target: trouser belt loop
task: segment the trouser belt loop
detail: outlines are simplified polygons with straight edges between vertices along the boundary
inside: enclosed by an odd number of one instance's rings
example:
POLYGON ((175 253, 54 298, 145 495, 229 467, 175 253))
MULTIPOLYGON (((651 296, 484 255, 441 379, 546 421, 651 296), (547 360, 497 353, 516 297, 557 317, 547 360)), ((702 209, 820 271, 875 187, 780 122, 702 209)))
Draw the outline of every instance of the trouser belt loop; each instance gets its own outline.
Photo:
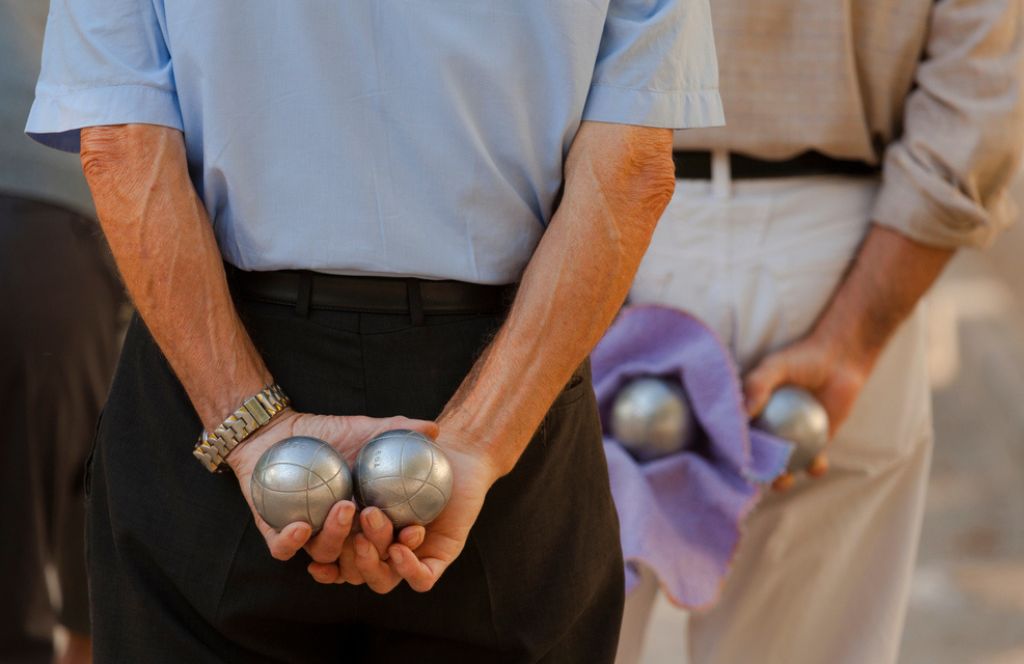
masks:
POLYGON ((313 279, 311 273, 303 271, 299 273, 299 278, 298 289, 295 307, 296 314, 304 318, 308 318, 312 299, 312 285, 313 279))
POLYGON ((424 313, 422 297, 419 280, 415 279, 406 279, 408 306, 411 319, 413 325, 418 327, 424 325, 424 313))
POLYGON ((720 149, 712 150, 711 157, 711 176, 713 197, 719 200, 725 200, 731 197, 732 179, 730 155, 728 151, 720 149))

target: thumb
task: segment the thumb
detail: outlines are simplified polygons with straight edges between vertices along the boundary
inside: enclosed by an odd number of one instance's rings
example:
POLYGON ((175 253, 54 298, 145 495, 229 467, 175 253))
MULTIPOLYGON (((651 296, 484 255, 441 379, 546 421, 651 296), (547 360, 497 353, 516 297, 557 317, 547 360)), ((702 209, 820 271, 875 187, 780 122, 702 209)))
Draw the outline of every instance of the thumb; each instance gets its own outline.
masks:
POLYGON ((784 353, 776 353, 765 358, 752 370, 745 376, 743 388, 746 408, 748 416, 752 418, 758 415, 765 407, 774 390, 780 385, 785 384, 789 379, 788 363, 784 353))

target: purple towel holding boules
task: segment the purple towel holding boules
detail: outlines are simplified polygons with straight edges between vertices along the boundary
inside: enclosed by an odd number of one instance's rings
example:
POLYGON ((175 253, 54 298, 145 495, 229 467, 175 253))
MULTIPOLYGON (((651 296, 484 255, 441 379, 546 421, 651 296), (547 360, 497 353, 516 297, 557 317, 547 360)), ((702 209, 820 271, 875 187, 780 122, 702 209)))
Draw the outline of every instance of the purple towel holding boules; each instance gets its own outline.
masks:
POLYGON ((741 535, 741 523, 760 497, 761 485, 782 473, 791 449, 785 442, 749 428, 736 365, 713 331, 691 315, 665 307, 644 305, 625 307, 592 354, 594 385, 606 434, 605 447, 613 493, 619 515, 628 593, 638 581, 633 562, 641 562, 653 569, 670 600, 688 609, 711 606, 717 599, 741 535), (683 386, 700 430, 686 450, 640 464, 607 434, 611 405, 619 389, 631 379, 641 376, 676 376, 683 386))

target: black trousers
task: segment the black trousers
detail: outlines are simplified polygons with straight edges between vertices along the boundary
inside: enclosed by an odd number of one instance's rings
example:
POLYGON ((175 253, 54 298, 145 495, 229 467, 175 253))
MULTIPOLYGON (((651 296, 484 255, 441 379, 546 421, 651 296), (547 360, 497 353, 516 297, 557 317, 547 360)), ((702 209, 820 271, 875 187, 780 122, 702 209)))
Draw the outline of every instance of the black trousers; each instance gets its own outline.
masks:
MULTIPOLYGON (((404 584, 388 595, 377 595, 364 586, 320 586, 307 574, 305 552, 284 563, 271 559, 232 475, 207 474, 189 453, 201 425, 183 391, 143 324, 132 322, 99 432, 88 483, 89 550, 96 661, 104 662, 487 662, 612 662, 623 604, 623 565, 588 365, 584 365, 559 397, 513 472, 494 484, 465 549, 431 592, 417 594, 404 584)), ((416 326, 408 316, 313 310, 235 298, 244 322, 273 374, 302 412, 436 418, 502 320, 494 314, 429 315, 416 326)), ((203 320, 184 320, 181 324, 202 327, 203 320)))
POLYGON ((105 399, 116 359, 123 296, 95 222, 59 206, 0 194, 0 342, 0 400, 5 414, 0 432, 0 612, 0 661, 9 664, 34 662, 50 664, 53 656, 52 632, 55 621, 82 635, 90 633, 84 554, 84 466, 94 435, 96 418, 105 399), (49 563, 57 572, 61 598, 60 606, 51 605, 44 572, 49 563))

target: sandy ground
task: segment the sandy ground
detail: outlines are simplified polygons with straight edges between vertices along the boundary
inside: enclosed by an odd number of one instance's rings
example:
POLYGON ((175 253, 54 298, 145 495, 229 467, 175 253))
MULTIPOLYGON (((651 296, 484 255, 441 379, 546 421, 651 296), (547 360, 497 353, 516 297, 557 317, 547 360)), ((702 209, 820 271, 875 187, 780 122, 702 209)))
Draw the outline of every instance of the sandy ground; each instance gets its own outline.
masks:
MULTIPOLYGON (((961 252, 929 296, 931 374, 934 391, 936 443, 925 522, 900 660, 901 664, 1024 664, 1024 224, 1018 223, 988 252, 961 252)), ((660 599, 653 615, 648 645, 642 664, 683 664, 685 615, 660 599)), ((1024 180, 1016 187, 1024 210, 1024 180)))

